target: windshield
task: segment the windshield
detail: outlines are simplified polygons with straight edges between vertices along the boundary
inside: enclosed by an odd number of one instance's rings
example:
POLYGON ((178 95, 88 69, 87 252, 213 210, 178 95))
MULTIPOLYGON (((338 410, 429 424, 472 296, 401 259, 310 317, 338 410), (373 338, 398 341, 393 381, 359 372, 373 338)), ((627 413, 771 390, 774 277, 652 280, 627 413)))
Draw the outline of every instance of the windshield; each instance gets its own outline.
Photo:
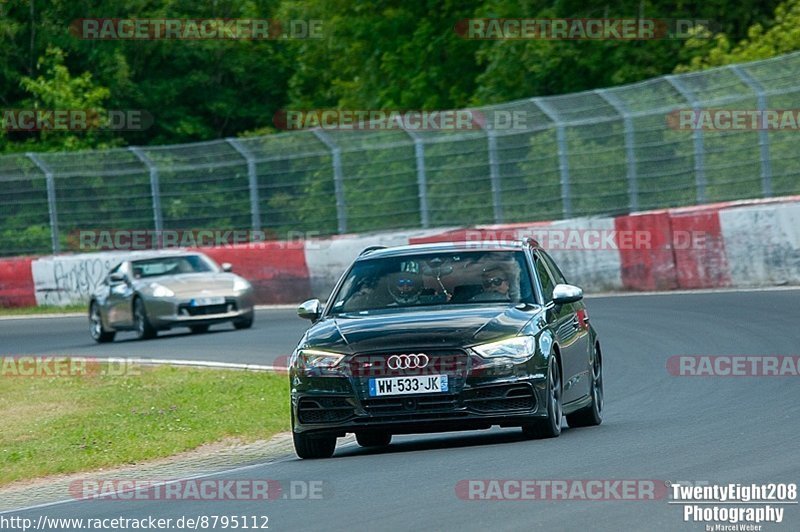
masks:
POLYGON ((512 304, 523 302, 534 303, 531 283, 523 251, 460 251, 444 253, 412 255, 359 261, 355 263, 335 296, 331 314, 358 313, 391 308, 485 303, 512 304))
POLYGON ((186 274, 212 272, 218 271, 216 266, 211 260, 199 255, 186 255, 134 261, 132 262, 133 274, 135 279, 168 275, 186 274))

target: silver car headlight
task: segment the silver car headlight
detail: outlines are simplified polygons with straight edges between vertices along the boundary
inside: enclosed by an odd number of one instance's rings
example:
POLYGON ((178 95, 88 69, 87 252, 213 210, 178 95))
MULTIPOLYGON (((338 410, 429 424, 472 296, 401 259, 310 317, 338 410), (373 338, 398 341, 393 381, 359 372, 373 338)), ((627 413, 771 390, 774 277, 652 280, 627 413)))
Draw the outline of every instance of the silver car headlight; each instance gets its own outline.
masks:
POLYGON ((306 367, 313 368, 330 369, 337 366, 345 356, 344 354, 312 349, 301 349, 298 353, 298 360, 306 367))
POLYGON ((240 278, 235 278, 233 284, 233 288, 234 292, 243 292, 248 290, 251 288, 251 284, 247 280, 240 278))
POLYGON ((152 283, 150 286, 152 293, 153 297, 160 298, 167 298, 174 297, 175 293, 170 289, 160 284, 156 283, 152 283))
POLYGON ((496 358, 503 357, 517 359, 526 359, 534 355, 536 350, 536 339, 532 336, 518 336, 511 338, 502 340, 473 347, 472 349, 485 358, 496 358))

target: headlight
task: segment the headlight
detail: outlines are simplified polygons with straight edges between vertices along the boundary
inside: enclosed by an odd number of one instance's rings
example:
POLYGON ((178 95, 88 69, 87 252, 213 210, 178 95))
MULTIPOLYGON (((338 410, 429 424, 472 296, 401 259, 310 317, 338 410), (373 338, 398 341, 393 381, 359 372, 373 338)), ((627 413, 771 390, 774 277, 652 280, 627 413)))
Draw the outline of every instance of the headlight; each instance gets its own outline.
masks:
POLYGON ((333 368, 343 359, 345 355, 337 353, 311 349, 303 349, 299 351, 298 356, 304 366, 312 368, 333 368))
POLYGON ((233 290, 236 292, 242 292, 247 290, 251 288, 251 284, 244 279, 240 278, 235 278, 233 285, 233 290))
POLYGON ((166 287, 157 283, 152 283, 150 286, 152 290, 153 297, 160 298, 167 298, 172 297, 175 295, 173 291, 166 287))
POLYGON ((534 336, 519 336, 516 337, 473 347, 474 350, 482 356, 486 358, 506 357, 513 358, 528 358, 534 354, 536 349, 536 341, 534 336))

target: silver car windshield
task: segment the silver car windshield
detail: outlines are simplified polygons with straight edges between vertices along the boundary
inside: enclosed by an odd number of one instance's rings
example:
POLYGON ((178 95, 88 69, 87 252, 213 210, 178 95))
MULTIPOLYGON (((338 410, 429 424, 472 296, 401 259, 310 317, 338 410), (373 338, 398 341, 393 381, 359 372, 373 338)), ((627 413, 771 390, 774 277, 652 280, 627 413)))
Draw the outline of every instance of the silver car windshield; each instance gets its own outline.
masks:
POLYGON ((188 274, 197 273, 217 272, 218 270, 215 264, 205 257, 198 255, 187 255, 132 261, 133 274, 136 279, 168 275, 188 274))
POLYGON ((466 251, 458 252, 403 256, 364 260, 356 262, 336 295, 331 310, 331 314, 352 313, 365 313, 370 311, 403 307, 489 303, 516 304, 522 302, 535 303, 532 287, 523 252, 514 251, 466 251))

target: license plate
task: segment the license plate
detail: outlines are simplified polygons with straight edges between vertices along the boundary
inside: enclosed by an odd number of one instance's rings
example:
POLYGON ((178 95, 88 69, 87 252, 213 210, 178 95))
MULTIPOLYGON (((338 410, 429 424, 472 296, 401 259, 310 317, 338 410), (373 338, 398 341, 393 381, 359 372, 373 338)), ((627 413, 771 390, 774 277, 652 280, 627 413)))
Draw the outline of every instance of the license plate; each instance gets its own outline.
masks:
POLYGON ((219 297, 213 297, 195 298, 190 301, 190 306, 196 307, 199 306, 205 306, 220 305, 225 303, 225 298, 221 296, 219 297))
POLYGON ((416 376, 402 377, 380 378, 371 378, 369 381, 369 396, 397 395, 427 393, 448 392, 448 375, 431 375, 429 376, 416 376))

